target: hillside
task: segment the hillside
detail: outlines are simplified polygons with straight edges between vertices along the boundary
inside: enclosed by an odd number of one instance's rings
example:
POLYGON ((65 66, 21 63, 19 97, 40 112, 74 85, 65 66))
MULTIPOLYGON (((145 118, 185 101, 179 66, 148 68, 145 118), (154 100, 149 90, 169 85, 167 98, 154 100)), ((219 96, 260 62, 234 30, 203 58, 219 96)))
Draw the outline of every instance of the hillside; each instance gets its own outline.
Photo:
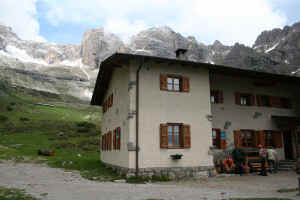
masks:
POLYGON ((54 167, 79 170, 83 177, 95 180, 110 180, 115 176, 112 172, 104 168, 101 163, 99 158, 99 149, 101 118, 101 114, 100 109, 92 107, 75 100, 71 97, 63 99, 50 93, 36 91, 15 87, 11 87, 4 82, 0 82, 0 160, 13 160, 17 162, 42 162, 54 167), (45 156, 38 156, 38 150, 43 150, 54 151, 55 155, 53 157, 45 156))

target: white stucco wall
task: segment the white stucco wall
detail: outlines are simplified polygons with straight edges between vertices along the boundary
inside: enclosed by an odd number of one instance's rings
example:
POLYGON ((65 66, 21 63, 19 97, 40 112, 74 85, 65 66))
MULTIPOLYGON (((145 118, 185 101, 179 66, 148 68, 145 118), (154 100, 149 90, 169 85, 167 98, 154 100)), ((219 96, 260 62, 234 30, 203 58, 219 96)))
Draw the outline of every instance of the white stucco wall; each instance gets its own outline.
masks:
POLYGON ((127 144, 129 140, 129 122, 128 117, 130 100, 128 91, 129 83, 129 66, 124 66, 121 68, 115 68, 113 72, 111 81, 110 81, 108 89, 105 96, 105 100, 106 98, 113 93, 113 106, 109 108, 107 112, 103 114, 101 131, 103 135, 104 134, 114 130, 115 128, 120 127, 121 129, 121 150, 101 151, 101 160, 106 163, 123 167, 129 168, 129 153, 127 149, 127 144))
POLYGON ((205 116, 211 113, 209 100, 210 96, 209 77, 208 71, 204 68, 198 67, 184 66, 172 64, 147 62, 142 68, 140 75, 140 115, 139 119, 140 123, 139 133, 140 141, 140 168, 157 167, 185 167, 212 166, 212 156, 208 155, 209 147, 211 144, 211 124, 205 116), (189 124, 191 128, 191 149, 160 149, 160 124, 169 122, 189 124), (185 76, 189 77, 190 81, 190 93, 161 91, 160 88, 160 74, 171 74, 185 76), (183 154, 183 158, 177 161, 170 159, 170 155, 175 153, 183 154))
MULTIPOLYGON (((234 138, 233 131, 242 129, 261 130, 279 130, 275 123, 271 118, 272 115, 285 116, 296 116, 295 109, 295 96, 294 98, 295 91, 292 85, 281 83, 274 86, 264 87, 258 87, 253 84, 255 79, 240 77, 226 76, 218 74, 212 74, 210 78, 211 89, 219 90, 223 91, 224 99, 224 104, 212 104, 213 128, 218 128, 226 132, 227 138, 227 145, 234 145, 234 138), (293 109, 288 109, 254 106, 241 106, 235 104, 235 92, 265 95, 288 97, 293 100, 293 109), (223 129, 226 121, 232 122, 230 127, 226 130, 223 129), (254 115, 256 111, 262 114, 261 116, 255 119, 254 115)), ((284 159, 284 151, 282 147, 281 149, 276 149, 279 154, 279 159, 284 159)))

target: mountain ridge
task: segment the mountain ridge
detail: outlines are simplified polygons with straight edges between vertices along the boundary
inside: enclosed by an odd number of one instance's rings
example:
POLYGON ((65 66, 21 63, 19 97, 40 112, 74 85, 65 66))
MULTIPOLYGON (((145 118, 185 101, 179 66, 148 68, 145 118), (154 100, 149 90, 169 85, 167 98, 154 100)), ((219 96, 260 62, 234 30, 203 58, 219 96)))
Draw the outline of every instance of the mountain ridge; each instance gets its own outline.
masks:
POLYGON ((156 56, 171 58, 175 58, 175 50, 179 48, 188 49, 186 55, 188 60, 207 63, 223 65, 240 68, 267 72, 272 73, 294 75, 300 75, 300 21, 291 26, 287 26, 282 29, 276 28, 272 30, 262 32, 257 38, 252 47, 237 43, 231 46, 223 45, 220 41, 216 40, 213 44, 206 45, 198 41, 192 36, 185 37, 166 26, 149 28, 133 36, 130 42, 126 44, 118 37, 112 33, 106 32, 104 28, 92 29, 85 32, 80 45, 47 43, 22 40, 17 36, 10 27, 0 25, 0 62, 1 78, 13 84, 55 93, 60 94, 68 94, 86 100, 90 99, 94 86, 98 70, 99 63, 109 56, 116 52, 156 56))

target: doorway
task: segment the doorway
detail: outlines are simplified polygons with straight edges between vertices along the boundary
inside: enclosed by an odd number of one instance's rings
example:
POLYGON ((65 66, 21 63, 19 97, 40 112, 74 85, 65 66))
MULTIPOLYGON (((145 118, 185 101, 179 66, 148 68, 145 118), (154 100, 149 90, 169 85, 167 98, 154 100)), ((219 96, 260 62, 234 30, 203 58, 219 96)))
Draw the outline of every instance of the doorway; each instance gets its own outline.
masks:
POLYGON ((283 134, 284 149, 285 155, 285 159, 288 160, 293 160, 295 158, 294 155, 293 149, 292 136, 292 132, 290 131, 284 131, 283 134))

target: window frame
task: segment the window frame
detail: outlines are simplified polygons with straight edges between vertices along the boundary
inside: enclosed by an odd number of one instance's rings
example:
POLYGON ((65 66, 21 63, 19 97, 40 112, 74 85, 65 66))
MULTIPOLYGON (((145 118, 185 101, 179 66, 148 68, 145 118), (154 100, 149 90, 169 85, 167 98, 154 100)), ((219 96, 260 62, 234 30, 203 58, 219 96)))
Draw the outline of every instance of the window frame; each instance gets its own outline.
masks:
POLYGON ((210 103, 213 104, 223 104, 223 92, 220 90, 214 90, 214 89, 210 91, 210 103), (212 102, 212 97, 214 97, 214 102, 212 102))
POLYGON ((166 74, 167 78, 166 77, 167 81, 166 79, 167 83, 167 91, 174 92, 181 92, 183 91, 182 88, 183 90, 182 85, 183 77, 179 75, 176 75, 166 74), (174 87, 175 85, 174 80, 177 79, 178 79, 179 83, 178 84, 179 90, 175 90, 174 87), (169 89, 169 81, 168 83, 169 78, 172 79, 172 89, 169 89))
POLYGON ((241 129, 240 132, 241 135, 239 136, 241 137, 240 140, 241 140, 240 142, 240 146, 244 148, 255 148, 255 131, 250 129, 241 129), (247 132, 251 132, 252 145, 250 147, 248 141, 249 140, 248 135, 249 134, 245 134, 247 132), (243 137, 243 132, 245 136, 247 137, 243 137), (245 144, 247 145, 244 145, 244 141, 245 139, 245 144))
MULTIPOLYGON (((184 148, 183 140, 182 142, 181 139, 183 136, 184 135, 183 130, 183 123, 167 123, 167 127, 168 139, 168 149, 180 149, 184 148), (178 132, 178 146, 173 145, 169 145, 169 128, 170 126, 174 127, 176 126, 178 126, 179 131, 178 132)), ((175 142, 175 133, 174 128, 172 130, 172 144, 176 143, 175 142)))
POLYGON ((276 148, 276 144, 274 136, 274 131, 270 130, 264 130, 264 145, 266 148, 271 147, 276 148), (267 140, 269 139, 271 138, 271 142, 267 140), (270 142, 271 144, 271 145, 269 144, 270 142))

